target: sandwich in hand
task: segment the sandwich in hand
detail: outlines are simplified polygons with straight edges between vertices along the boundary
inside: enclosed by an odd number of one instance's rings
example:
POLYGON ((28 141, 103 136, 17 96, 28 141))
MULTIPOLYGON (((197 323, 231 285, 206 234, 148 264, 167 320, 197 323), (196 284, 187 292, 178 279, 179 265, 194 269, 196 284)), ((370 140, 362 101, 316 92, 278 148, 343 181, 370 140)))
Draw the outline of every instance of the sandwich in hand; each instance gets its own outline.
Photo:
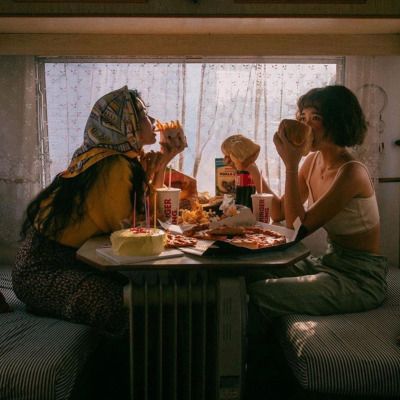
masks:
POLYGON ((301 148, 302 155, 305 156, 310 152, 313 140, 312 128, 305 124, 296 120, 289 119, 285 119, 281 121, 278 129, 280 133, 283 129, 286 137, 291 144, 297 147, 301 148))
POLYGON ((252 141, 252 140, 240 134, 236 134, 231 136, 224 140, 221 146, 221 150, 225 156, 229 157, 234 165, 238 169, 245 169, 256 160, 259 154, 260 150, 260 146, 252 141))

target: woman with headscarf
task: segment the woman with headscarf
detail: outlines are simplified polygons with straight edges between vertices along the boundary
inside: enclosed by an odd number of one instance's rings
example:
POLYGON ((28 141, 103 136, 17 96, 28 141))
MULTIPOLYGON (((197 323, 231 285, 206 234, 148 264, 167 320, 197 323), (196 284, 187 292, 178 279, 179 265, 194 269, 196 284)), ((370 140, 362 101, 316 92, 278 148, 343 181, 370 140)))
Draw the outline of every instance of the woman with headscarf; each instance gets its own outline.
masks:
POLYGON ((102 331, 118 334, 126 332, 128 325, 127 311, 123 306, 123 287, 127 282, 125 277, 117 273, 100 272, 75 259, 76 250, 87 240, 93 236, 109 233, 122 228, 125 220, 130 218, 135 203, 137 216, 143 214, 144 205, 143 198, 153 190, 163 185, 165 169, 170 161, 185 148, 183 131, 179 131, 180 143, 163 143, 159 152, 143 153, 142 146, 156 143, 155 120, 148 115, 145 105, 136 90, 129 90, 126 86, 102 97, 94 105, 85 128, 83 145, 76 150, 67 169, 56 176, 52 183, 37 195, 28 206, 21 233, 22 241, 13 271, 13 288, 18 297, 33 312, 95 327, 102 331))

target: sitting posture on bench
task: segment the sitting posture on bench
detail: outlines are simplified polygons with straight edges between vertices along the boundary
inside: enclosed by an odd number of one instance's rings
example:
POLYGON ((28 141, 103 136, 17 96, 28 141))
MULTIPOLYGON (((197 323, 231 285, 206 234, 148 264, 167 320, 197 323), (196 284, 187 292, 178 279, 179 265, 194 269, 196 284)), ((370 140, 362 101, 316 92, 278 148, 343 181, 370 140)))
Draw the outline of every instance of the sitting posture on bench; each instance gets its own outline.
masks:
MULTIPOLYGON (((300 159, 304 153, 302 148, 294 145, 287 138, 283 123, 274 137, 274 143, 286 169, 285 194, 280 198, 274 194, 271 216, 274 221, 284 220, 290 228, 298 217, 301 222, 301 231, 308 235, 322 227, 327 231, 329 244, 327 253, 319 258, 311 257, 288 268, 271 271, 263 271, 247 274, 248 293, 250 297, 248 330, 249 340, 249 362, 254 362, 260 354, 259 344, 267 329, 267 324, 277 317, 293 314, 326 315, 366 311, 380 306, 386 297, 387 259, 379 253, 380 230, 379 213, 373 184, 365 165, 355 160, 348 148, 362 143, 367 129, 364 115, 356 96, 345 87, 334 85, 310 90, 298 100, 297 119, 312 128, 311 152, 299 169, 300 159), (308 200, 308 207, 303 206, 308 200)), ((255 182, 259 181, 259 174, 256 164, 247 167, 255 182)), ((264 181, 260 190, 273 193, 264 181)))

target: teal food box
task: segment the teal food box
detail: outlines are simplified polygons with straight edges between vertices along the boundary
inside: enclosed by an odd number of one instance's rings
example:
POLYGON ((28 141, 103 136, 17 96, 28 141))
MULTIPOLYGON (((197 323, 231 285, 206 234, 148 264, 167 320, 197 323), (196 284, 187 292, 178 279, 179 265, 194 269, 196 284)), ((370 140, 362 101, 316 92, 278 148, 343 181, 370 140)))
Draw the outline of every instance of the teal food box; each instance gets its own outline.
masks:
POLYGON ((236 169, 230 165, 226 165, 223 158, 215 158, 215 196, 221 196, 225 194, 235 194, 236 169))

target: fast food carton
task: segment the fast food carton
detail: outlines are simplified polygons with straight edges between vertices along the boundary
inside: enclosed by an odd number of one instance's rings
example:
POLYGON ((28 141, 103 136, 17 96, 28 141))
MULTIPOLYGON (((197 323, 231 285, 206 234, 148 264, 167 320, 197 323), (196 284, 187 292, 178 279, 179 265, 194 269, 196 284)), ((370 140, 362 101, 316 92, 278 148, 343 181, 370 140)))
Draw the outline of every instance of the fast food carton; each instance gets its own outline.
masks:
MULTIPOLYGON (((197 190, 197 183, 196 179, 172 168, 171 173, 171 187, 181 189, 180 196, 180 208, 191 208, 197 199, 198 195, 197 190)), ((164 183, 167 187, 169 184, 169 170, 167 170, 165 174, 164 183)))
POLYGON ((236 169, 233 167, 224 163, 224 158, 215 158, 215 196, 221 196, 225 194, 235 194, 236 184, 236 169))

